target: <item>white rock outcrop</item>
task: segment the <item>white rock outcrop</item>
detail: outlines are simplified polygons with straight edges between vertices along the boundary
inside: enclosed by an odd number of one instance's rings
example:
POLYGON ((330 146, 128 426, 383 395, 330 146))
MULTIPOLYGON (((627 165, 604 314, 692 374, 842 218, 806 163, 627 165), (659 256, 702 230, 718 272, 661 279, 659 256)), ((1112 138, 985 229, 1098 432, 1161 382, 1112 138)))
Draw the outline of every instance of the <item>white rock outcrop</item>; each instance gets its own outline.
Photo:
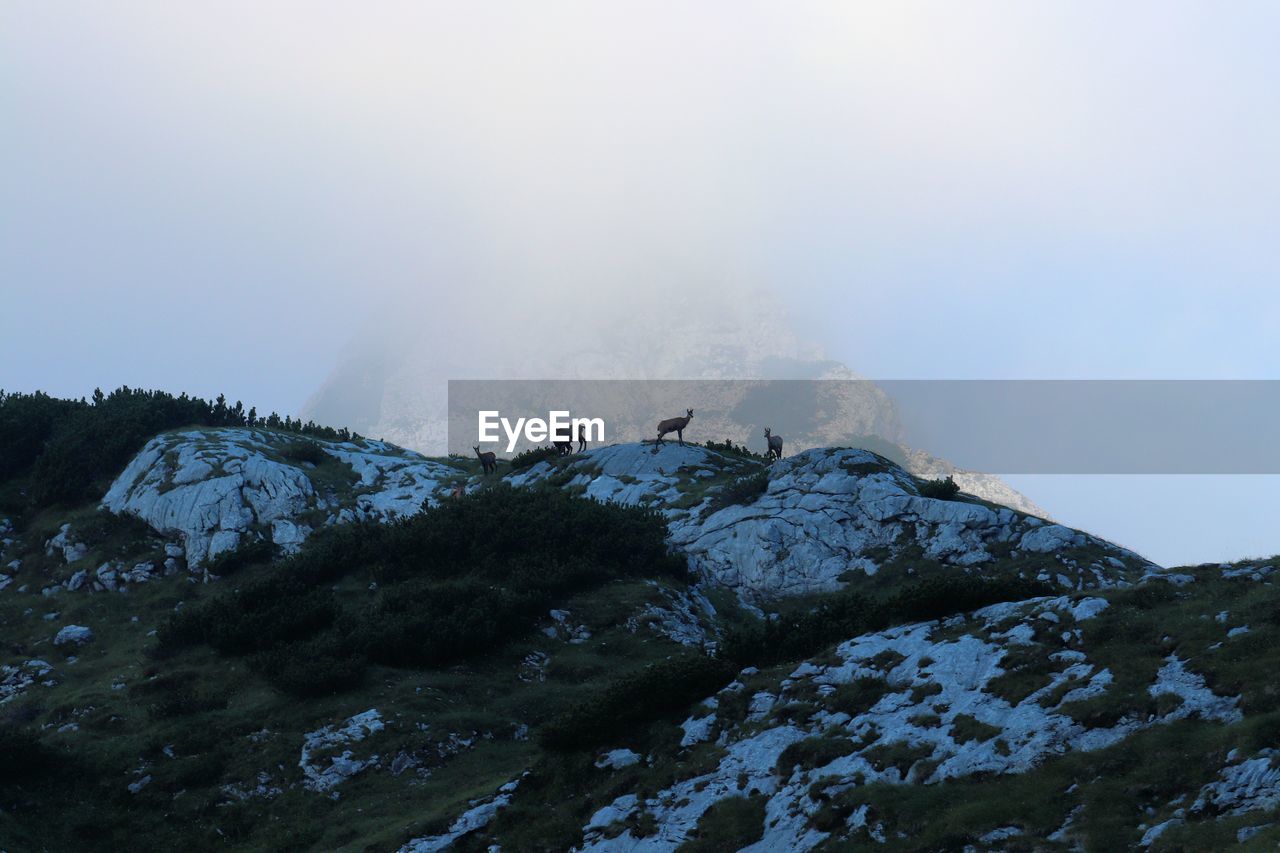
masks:
POLYGON ((304 773, 303 786, 309 790, 325 793, 337 793, 333 790, 345 780, 378 763, 379 756, 375 754, 361 759, 355 758, 352 751, 343 747, 363 740, 383 730, 385 726, 378 709, 370 709, 349 718, 340 725, 326 726, 305 735, 298 765, 304 773))
POLYGON ((873 576, 884 563, 911 551, 922 557, 964 569, 993 561, 993 547, 1009 552, 1055 555, 1092 545, 1106 552, 1111 560, 1080 567, 1069 561, 1054 573, 1070 588, 1099 588, 1124 583, 1126 571, 1153 568, 1149 562, 1131 552, 1069 528, 1000 507, 972 501, 932 499, 918 495, 915 480, 905 470, 866 450, 818 448, 791 456, 767 468, 767 489, 755 498, 719 507, 715 497, 740 477, 757 476, 758 466, 739 458, 688 445, 625 444, 606 447, 582 455, 564 470, 544 462, 509 478, 513 485, 535 484, 557 473, 564 485, 597 500, 656 507, 667 515, 672 542, 689 556, 691 566, 713 583, 751 594, 770 596, 807 594, 840 589, 852 572, 873 576))
POLYGON ((287 552, 298 548, 318 523, 396 516, 416 512, 424 502, 433 502, 446 480, 459 474, 458 469, 378 441, 335 442, 248 428, 205 428, 165 433, 152 439, 117 478, 101 503, 109 511, 137 516, 162 534, 180 536, 184 545, 170 557, 185 554, 189 567, 198 567, 215 555, 235 548, 257 535, 267 537, 287 552), (339 477, 316 477, 314 465, 288 458, 288 445, 301 441, 311 442, 334 460, 339 477))
MULTIPOLYGON (((1103 750, 1140 730, 1193 716, 1228 724, 1240 720, 1239 698, 1214 694, 1199 675, 1172 661, 1161 669, 1151 687, 1153 694, 1175 688, 1186 701, 1160 716, 1126 715, 1109 726, 1093 728, 1063 712, 1066 704, 1105 694, 1112 688, 1112 674, 1075 645, 1074 637, 1025 643, 1053 664, 1042 685, 1012 702, 993 687, 993 680, 1004 674, 1012 656, 1008 637, 1041 623, 1096 618, 1101 609, 1089 600, 1065 596, 996 605, 945 621, 911 624, 858 636, 839 645, 833 657, 801 663, 775 690, 755 690, 751 704, 766 695, 774 705, 832 695, 856 685, 870 691, 864 709, 854 715, 824 704, 806 719, 722 720, 716 713, 685 721, 685 747, 714 738, 723 751, 714 768, 641 798, 630 792, 603 806, 584 827, 585 850, 667 851, 691 837, 701 816, 716 802, 735 796, 761 796, 767 801, 764 836, 746 851, 810 850, 829 838, 811 819, 831 794, 862 783, 929 784, 990 774, 1021 774, 1064 752, 1103 750), (788 747, 810 738, 844 742, 844 747, 807 762, 782 760, 788 747), (610 836, 605 827, 647 813, 652 830, 640 837, 629 828, 610 836)), ((1198 802, 1226 811, 1269 807, 1277 801, 1277 775, 1266 757, 1224 769, 1220 781, 1205 787, 1198 802)), ((881 841, 886 830, 864 806, 849 817, 847 828, 865 831, 867 841, 881 841)), ((744 691, 740 680, 701 704, 721 708, 731 693, 744 691)), ((741 680, 757 674, 744 669, 741 680)))
POLYGON ((68 625, 60 629, 53 640, 55 646, 71 645, 76 646, 82 645, 93 639, 93 633, 91 629, 85 626, 75 625, 68 625))

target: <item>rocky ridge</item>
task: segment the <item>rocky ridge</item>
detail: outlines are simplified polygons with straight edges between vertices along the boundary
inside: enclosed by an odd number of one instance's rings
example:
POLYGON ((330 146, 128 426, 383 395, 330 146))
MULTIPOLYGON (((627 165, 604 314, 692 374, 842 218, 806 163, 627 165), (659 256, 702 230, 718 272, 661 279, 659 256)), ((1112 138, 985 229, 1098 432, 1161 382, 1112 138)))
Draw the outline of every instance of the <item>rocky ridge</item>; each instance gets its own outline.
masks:
POLYGON ((920 496, 918 482, 902 468, 866 450, 820 448, 790 456, 770 466, 697 446, 630 444, 605 447, 564 462, 543 462, 508 479, 516 486, 551 480, 593 499, 654 507, 667 514, 672 542, 689 556, 691 566, 710 582, 759 596, 785 596, 831 591, 842 587, 853 575, 874 576, 882 566, 910 558, 937 561, 964 570, 1021 554, 1052 555, 1058 565, 1040 576, 1069 589, 1104 588, 1128 582, 1131 573, 1155 567, 1132 552, 1070 528, 977 500, 944 500, 920 496), (727 502, 723 498, 753 477, 755 493, 727 502))

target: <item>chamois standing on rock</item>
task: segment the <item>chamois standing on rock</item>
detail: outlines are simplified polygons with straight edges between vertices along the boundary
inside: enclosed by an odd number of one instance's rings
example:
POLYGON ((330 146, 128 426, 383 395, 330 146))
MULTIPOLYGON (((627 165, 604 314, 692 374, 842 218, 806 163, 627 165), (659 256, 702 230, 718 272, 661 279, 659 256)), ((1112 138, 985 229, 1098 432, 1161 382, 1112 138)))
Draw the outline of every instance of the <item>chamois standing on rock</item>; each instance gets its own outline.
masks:
POLYGON ((767 456, 771 459, 779 460, 782 458, 783 440, 781 436, 772 435, 770 428, 766 427, 763 432, 768 444, 767 456))
POLYGON ((671 432, 677 432, 679 443, 683 447, 683 429, 686 428, 689 422, 693 417, 694 413, 692 409, 687 409, 687 415, 684 417, 679 417, 662 420, 657 426, 657 444, 663 444, 663 436, 671 432))
POLYGON ((575 452, 580 453, 584 451, 586 447, 587 441, 585 437, 586 432, 582 424, 578 422, 575 426, 573 439, 577 442, 577 449, 575 452))
POLYGON ((483 472, 486 475, 496 471, 496 455, 493 451, 481 452, 479 447, 475 445, 474 449, 482 464, 483 472))

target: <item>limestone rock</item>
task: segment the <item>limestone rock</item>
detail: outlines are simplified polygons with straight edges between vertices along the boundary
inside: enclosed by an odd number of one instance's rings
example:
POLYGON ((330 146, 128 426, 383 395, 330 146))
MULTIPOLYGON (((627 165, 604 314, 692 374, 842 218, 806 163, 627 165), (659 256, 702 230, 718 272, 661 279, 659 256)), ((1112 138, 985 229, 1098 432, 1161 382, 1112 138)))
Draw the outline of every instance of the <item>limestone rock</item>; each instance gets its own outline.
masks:
POLYGON ((75 625, 68 625, 60 629, 53 641, 55 646, 71 645, 76 646, 82 645, 93 639, 93 633, 91 629, 85 626, 75 625))
POLYGON ((695 446, 631 444, 605 447, 582 455, 563 468, 544 462, 507 479, 516 486, 538 483, 555 473, 564 485, 597 500, 655 507, 667 516, 672 543, 688 555, 691 566, 710 582, 753 595, 774 596, 798 595, 837 590, 856 574, 873 575, 885 564, 915 548, 921 556, 962 570, 993 561, 995 551, 1061 555, 1090 545, 1108 553, 1115 563, 1065 566, 1062 574, 1071 588, 1102 587, 1125 583, 1127 564, 1149 570, 1154 566, 1133 553, 1074 530, 1002 507, 993 507, 970 500, 941 500, 920 496, 913 476, 888 460, 864 450, 819 448, 792 455, 766 468, 764 492, 722 505, 716 496, 763 469, 756 463, 695 446), (699 476, 704 469, 718 472, 715 481, 699 476))
POLYGON ((424 502, 433 503, 445 480, 458 474, 458 469, 378 441, 334 442, 248 428, 203 428, 162 434, 149 441, 111 486, 101 504, 106 509, 139 517, 163 535, 180 537, 184 545, 166 545, 167 558, 186 557, 189 568, 199 567, 212 557, 247 543, 261 530, 269 530, 272 541, 287 552, 296 550, 314 529, 306 519, 388 518, 416 512, 424 502), (289 445, 298 441, 312 442, 334 460, 328 473, 289 457, 289 445))

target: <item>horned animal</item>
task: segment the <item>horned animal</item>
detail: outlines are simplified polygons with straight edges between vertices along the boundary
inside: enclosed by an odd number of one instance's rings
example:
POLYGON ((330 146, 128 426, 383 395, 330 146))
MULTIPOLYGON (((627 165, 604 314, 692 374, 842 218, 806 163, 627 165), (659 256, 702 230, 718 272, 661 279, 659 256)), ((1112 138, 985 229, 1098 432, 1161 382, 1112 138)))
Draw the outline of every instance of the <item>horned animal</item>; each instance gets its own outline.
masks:
POLYGON ((766 438, 768 447, 767 456, 772 459, 782 459, 783 439, 781 436, 772 435, 770 428, 766 427, 763 432, 766 438))
POLYGON ((482 464, 483 472, 486 475, 496 471, 496 455, 493 451, 481 452, 479 447, 475 445, 474 449, 482 464))
POLYGON ((586 447, 587 441, 585 437, 586 432, 581 423, 575 425, 574 435, 574 439, 577 443, 577 449, 575 452, 580 453, 584 451, 586 447))
POLYGON ((679 417, 662 420, 657 426, 657 443, 662 445, 664 435, 672 432, 676 432, 678 436, 679 444, 683 446, 683 429, 686 428, 689 422, 693 417, 694 413, 692 409, 687 409, 687 415, 684 417, 679 417))

